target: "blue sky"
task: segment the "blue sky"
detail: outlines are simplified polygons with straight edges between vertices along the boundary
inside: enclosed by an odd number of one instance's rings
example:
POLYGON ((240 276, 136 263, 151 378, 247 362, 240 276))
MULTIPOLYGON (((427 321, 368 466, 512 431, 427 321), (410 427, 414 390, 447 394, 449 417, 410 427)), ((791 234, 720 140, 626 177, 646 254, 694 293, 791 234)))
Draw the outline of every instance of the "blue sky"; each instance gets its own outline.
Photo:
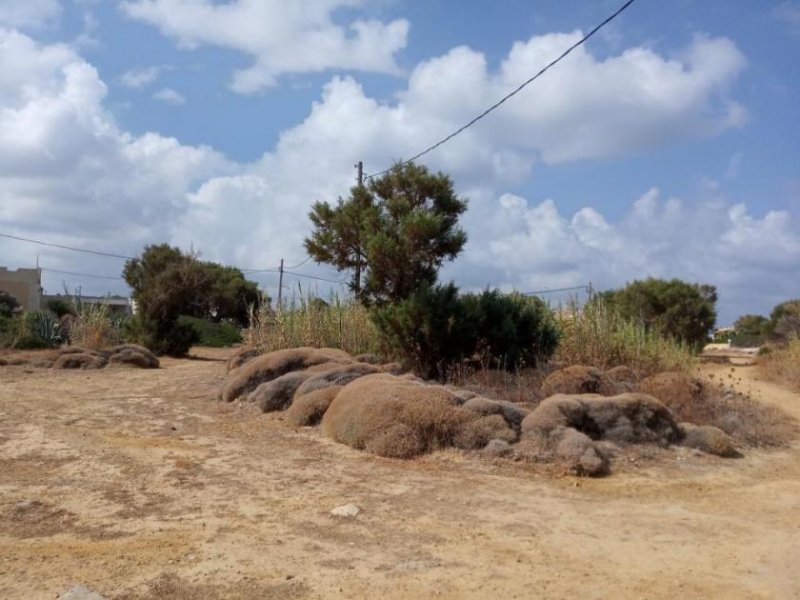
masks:
MULTIPOLYGON (((289 5, 275 1, 141 0, 6 0, 0 3, 0 154, 0 232, 128 255, 138 254, 145 243, 165 242, 198 249, 205 258, 250 268, 300 262, 310 203, 347 193, 356 159, 371 173, 426 146, 469 119, 527 77, 619 6, 621 1, 406 2, 391 0, 310 0, 289 5)), ((592 283, 601 290, 651 275, 717 284, 721 323, 747 312, 766 313, 777 301, 800 294, 800 117, 800 62, 800 1, 638 0, 621 17, 580 50, 460 138, 425 158, 430 167, 447 171, 471 206, 463 222, 471 239, 465 254, 442 272, 466 288, 494 285, 526 291, 592 283)), ((0 265, 31 266, 37 253, 46 269, 115 276, 119 262, 6 240, 0 242, 0 265)), ((56 292, 65 284, 88 292, 125 291, 121 282, 45 272, 45 288, 56 292)), ((331 269, 306 264, 305 272, 331 278, 331 269)), ((256 276, 274 294, 274 275, 256 276)))

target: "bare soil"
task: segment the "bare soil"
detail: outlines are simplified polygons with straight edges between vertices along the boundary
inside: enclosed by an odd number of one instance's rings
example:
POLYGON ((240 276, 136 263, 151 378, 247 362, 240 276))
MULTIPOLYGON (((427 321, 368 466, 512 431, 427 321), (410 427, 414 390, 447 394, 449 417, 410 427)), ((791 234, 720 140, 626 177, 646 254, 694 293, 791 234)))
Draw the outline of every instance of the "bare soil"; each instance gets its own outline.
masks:
MULTIPOLYGON (((735 460, 695 455, 684 449, 654 452, 653 458, 615 464, 612 477, 596 480, 561 477, 546 468, 498 460, 489 461, 449 450, 412 461, 383 459, 333 443, 314 428, 291 429, 280 414, 261 415, 254 407, 218 403, 213 397, 224 374, 225 351, 200 349, 192 360, 163 359, 161 370, 111 369, 76 373, 0 366, 0 598, 52 599, 79 582, 108 598, 637 598, 797 598, 800 590, 800 448, 750 452, 735 460), (354 519, 331 518, 330 509, 351 502, 364 510, 354 519)), ((707 364, 702 369, 800 418, 800 395, 754 378, 753 367, 707 364)))

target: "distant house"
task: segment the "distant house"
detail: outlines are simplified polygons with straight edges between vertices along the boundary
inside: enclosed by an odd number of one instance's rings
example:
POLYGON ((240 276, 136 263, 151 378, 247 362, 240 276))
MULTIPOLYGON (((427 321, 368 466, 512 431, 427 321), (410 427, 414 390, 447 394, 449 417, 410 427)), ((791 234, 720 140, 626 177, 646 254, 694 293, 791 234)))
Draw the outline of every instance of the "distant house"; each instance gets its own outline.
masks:
MULTIPOLYGON (((85 305, 103 305, 107 306, 110 314, 115 315, 129 315, 133 313, 133 308, 131 300, 127 297, 115 295, 101 296, 91 296, 81 295, 74 298, 77 301, 85 305)), ((61 300, 71 303, 73 300, 73 296, 59 294, 43 295, 42 301, 45 306, 49 300, 61 300)))
POLYGON ((41 283, 41 270, 37 268, 28 269, 22 268, 15 270, 10 270, 5 267, 0 267, 0 291, 5 292, 14 297, 19 303, 21 308, 25 310, 39 310, 42 306, 43 289, 41 283))

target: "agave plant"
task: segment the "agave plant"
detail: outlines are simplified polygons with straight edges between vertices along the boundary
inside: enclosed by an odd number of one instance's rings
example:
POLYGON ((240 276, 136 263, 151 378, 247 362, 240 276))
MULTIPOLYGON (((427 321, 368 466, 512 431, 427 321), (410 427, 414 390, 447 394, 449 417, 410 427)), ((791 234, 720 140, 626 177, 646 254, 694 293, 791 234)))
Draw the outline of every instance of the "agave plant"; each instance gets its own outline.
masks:
POLYGON ((30 336, 37 338, 49 346, 55 345, 59 342, 58 331, 59 322, 53 313, 45 311, 32 311, 25 314, 25 322, 27 331, 30 336))

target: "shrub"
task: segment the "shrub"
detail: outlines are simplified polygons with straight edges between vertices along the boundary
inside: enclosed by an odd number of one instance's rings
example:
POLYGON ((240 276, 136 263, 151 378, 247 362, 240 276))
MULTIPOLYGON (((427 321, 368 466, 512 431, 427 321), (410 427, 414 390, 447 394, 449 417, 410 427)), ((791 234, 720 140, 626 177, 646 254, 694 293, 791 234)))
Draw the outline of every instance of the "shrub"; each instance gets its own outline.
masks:
POLYGON ((422 287, 409 298, 395 305, 376 308, 373 312, 373 318, 381 335, 386 352, 398 358, 425 378, 444 378, 459 363, 466 359, 479 358, 487 365, 512 370, 524 366, 534 366, 542 359, 547 359, 554 351, 558 341, 558 332, 550 311, 540 301, 488 290, 478 295, 459 296, 458 288, 452 284, 422 287))
POLYGON ((64 298, 51 298, 46 303, 46 308, 53 313, 59 318, 67 314, 76 314, 73 304, 64 298))
POLYGON ((603 293, 598 298, 613 306, 625 318, 696 348, 703 347, 716 320, 716 290, 713 286, 687 283, 678 279, 667 280, 652 278, 627 284, 624 288, 603 293))
POLYGON ((474 353, 478 325, 474 317, 470 317, 466 305, 459 297, 457 287, 451 283, 443 286, 426 286, 421 288, 409 298, 396 304, 377 308, 373 311, 373 319, 381 335, 381 341, 387 353, 398 358, 424 378, 444 377, 449 367, 474 353))
POLYGON ((198 343, 203 346, 216 347, 227 347, 242 342, 242 337, 240 329, 234 322, 230 321, 215 322, 210 320, 183 315, 178 320, 179 325, 187 325, 193 328, 197 333, 199 337, 198 343))
POLYGON ((140 314, 126 321, 123 329, 126 341, 142 345, 157 355, 183 356, 188 353, 189 349, 199 341, 199 336, 196 330, 190 325, 174 322, 154 323, 145 319, 140 314))
POLYGON ((0 317, 10 318, 18 311, 20 307, 19 303, 15 297, 4 291, 0 291, 0 317))
POLYGON ((693 362, 693 354, 687 346, 662 336, 657 328, 649 328, 625 318, 615 309, 606 304, 601 298, 580 308, 575 303, 556 313, 561 336, 555 356, 556 362, 562 365, 588 365, 604 370, 623 365, 631 367, 643 375, 666 371, 689 371, 693 362))
POLYGON ((485 358, 487 363, 493 366, 515 369, 525 366, 535 366, 540 360, 549 358, 557 347, 559 334, 552 312, 539 298, 503 294, 498 290, 486 290, 480 294, 463 296, 468 318, 475 319, 476 335, 476 351, 485 358))

